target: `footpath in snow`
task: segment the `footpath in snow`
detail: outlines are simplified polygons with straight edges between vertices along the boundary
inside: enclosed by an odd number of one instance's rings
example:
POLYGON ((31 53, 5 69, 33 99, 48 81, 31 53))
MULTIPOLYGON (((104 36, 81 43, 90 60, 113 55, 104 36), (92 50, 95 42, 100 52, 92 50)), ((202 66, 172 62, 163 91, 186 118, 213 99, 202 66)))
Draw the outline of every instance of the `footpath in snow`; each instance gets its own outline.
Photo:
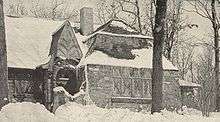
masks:
POLYGON ((202 117, 200 112, 193 109, 185 109, 184 111, 184 115, 180 115, 174 112, 170 112, 165 110, 161 113, 157 113, 153 115, 152 115, 148 112, 133 112, 127 109, 107 109, 99 108, 93 105, 84 106, 73 102, 70 102, 66 104, 59 107, 55 113, 56 114, 53 114, 46 110, 44 106, 40 104, 38 104, 23 102, 25 103, 11 103, 3 107, 3 108, 0 112, 0 122, 220 122, 220 113, 212 113, 210 117, 202 117))

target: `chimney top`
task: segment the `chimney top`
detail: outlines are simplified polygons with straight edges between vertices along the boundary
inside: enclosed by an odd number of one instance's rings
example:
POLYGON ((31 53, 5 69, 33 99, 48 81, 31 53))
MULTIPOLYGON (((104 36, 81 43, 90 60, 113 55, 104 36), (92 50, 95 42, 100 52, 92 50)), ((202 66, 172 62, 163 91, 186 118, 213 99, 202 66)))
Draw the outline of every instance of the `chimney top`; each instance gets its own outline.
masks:
POLYGON ((88 35, 92 33, 94 29, 93 24, 93 8, 89 7, 82 7, 84 8, 80 9, 80 26, 81 34, 84 35, 88 35))

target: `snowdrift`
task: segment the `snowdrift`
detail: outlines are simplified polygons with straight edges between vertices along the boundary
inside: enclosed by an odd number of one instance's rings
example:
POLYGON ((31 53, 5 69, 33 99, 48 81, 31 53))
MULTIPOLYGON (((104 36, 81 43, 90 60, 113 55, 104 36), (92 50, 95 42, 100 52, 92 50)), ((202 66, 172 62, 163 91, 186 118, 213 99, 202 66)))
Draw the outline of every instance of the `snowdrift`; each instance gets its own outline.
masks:
POLYGON ((0 122, 59 122, 59 119, 54 115, 48 111, 47 111, 43 105, 39 104, 30 103, 26 102, 22 102, 24 103, 11 103, 3 107, 1 111, 0 112, 0 122))
POLYGON ((153 115, 152 115, 148 112, 142 112, 136 113, 138 112, 133 112, 127 109, 121 109, 117 108, 111 109, 107 109, 99 108, 93 105, 87 106, 80 105, 76 103, 67 103, 67 104, 60 106, 57 110, 55 114, 58 118, 61 118, 66 121, 75 122, 199 122, 197 121, 204 122, 219 122, 220 120, 220 114, 218 115, 212 116, 208 118, 207 117, 203 117, 201 116, 201 112, 194 109, 192 109, 184 108, 184 112, 183 110, 184 115, 180 115, 174 112, 170 112, 165 110, 161 113, 157 113, 153 115))
POLYGON ((59 107, 55 113, 56 114, 53 114, 46 110, 44 106, 39 104, 29 103, 23 102, 25 103, 12 103, 5 106, 3 108, 0 112, 0 122, 199 122, 219 122, 220 120, 220 113, 213 113, 211 117, 207 118, 208 117, 202 117, 200 112, 193 109, 190 109, 184 108, 184 115, 180 115, 175 113, 176 112, 170 112, 165 110, 161 113, 157 113, 153 115, 147 112, 133 112, 127 109, 107 109, 99 108, 93 105, 84 106, 73 102, 70 102, 66 104, 59 107))

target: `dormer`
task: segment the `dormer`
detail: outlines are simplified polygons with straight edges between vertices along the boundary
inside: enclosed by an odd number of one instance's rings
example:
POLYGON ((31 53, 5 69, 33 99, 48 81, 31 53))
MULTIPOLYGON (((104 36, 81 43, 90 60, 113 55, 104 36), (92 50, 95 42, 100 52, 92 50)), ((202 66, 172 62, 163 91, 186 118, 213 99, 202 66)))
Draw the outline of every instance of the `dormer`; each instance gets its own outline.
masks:
POLYGON ((58 57, 62 59, 75 60, 80 60, 82 57, 82 52, 76 38, 75 33, 72 27, 70 22, 69 21, 65 21, 52 35, 52 40, 50 50, 49 56, 50 55, 54 57, 58 57))

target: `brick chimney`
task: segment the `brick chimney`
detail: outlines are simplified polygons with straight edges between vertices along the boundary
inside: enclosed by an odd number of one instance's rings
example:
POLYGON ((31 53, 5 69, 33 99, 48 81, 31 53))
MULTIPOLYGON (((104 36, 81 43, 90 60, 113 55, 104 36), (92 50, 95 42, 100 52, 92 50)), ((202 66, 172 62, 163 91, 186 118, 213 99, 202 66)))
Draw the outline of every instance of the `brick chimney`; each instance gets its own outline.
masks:
POLYGON ((92 33, 94 29, 93 24, 93 9, 88 7, 82 7, 84 8, 80 9, 80 26, 81 34, 84 35, 88 35, 92 33))

